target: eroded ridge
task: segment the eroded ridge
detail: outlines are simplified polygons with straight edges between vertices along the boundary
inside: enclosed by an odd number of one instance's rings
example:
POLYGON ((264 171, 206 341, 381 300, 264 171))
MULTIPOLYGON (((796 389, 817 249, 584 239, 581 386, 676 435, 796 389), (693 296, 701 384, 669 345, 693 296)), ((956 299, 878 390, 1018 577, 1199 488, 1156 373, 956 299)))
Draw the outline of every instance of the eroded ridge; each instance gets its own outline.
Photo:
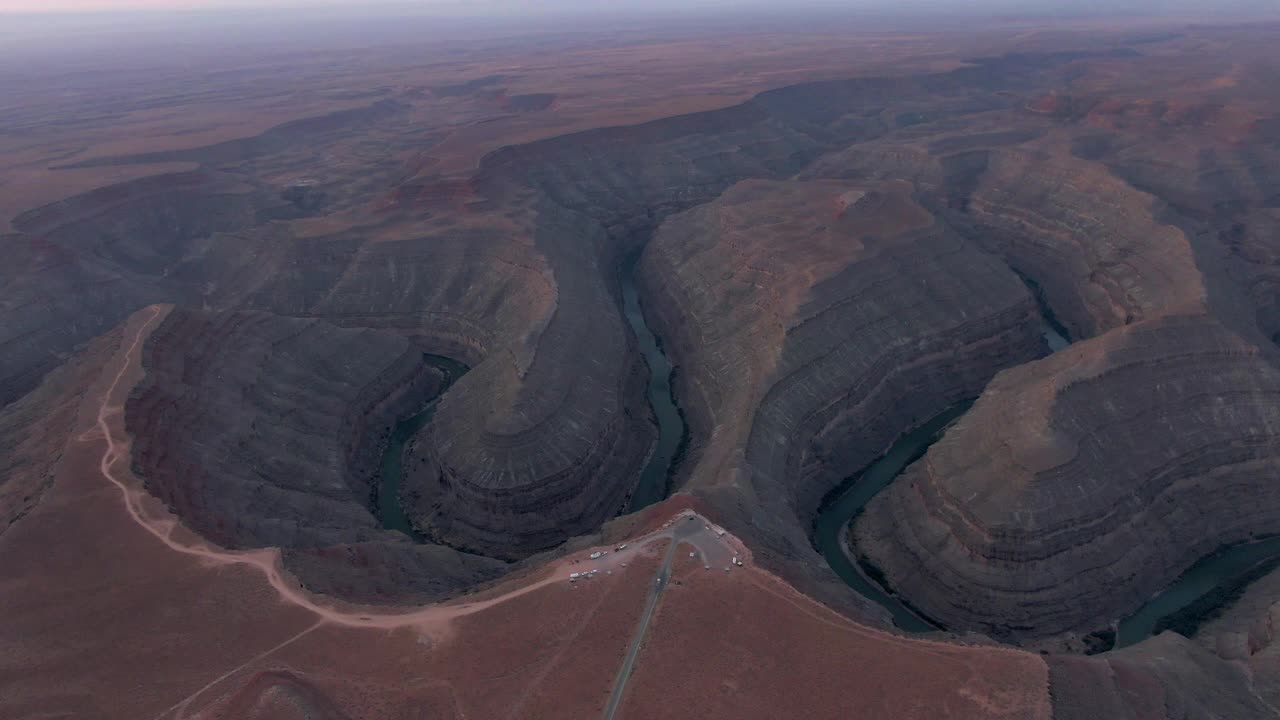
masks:
POLYGON ((365 602, 440 599, 505 571, 504 564, 437 545, 413 543, 405 535, 384 530, 373 513, 379 459, 392 423, 439 395, 444 378, 417 347, 401 335, 381 330, 341 328, 321 320, 288 318, 260 313, 198 311, 178 308, 160 322, 140 354, 146 373, 126 404, 125 420, 133 441, 133 468, 149 490, 168 505, 185 525, 221 547, 241 549, 276 547, 285 551, 284 562, 307 588, 365 602))
MULTIPOLYGON (((133 443, 123 428, 124 404, 133 386, 140 380, 142 347, 173 309, 154 305, 136 314, 125 326, 120 351, 111 363, 119 367, 103 392, 95 426, 80 437, 81 442, 104 443, 98 472, 119 490, 130 518, 171 550, 217 564, 245 565, 259 571, 284 602, 313 612, 319 620, 345 626, 377 628, 415 627, 440 629, 452 619, 474 613, 555 582, 563 582, 568 574, 566 561, 552 562, 541 576, 504 593, 493 593, 487 600, 393 611, 325 604, 312 597, 282 566, 279 549, 238 550, 224 549, 196 537, 166 511, 157 507, 154 498, 137 486, 128 466, 133 443)), ((702 522, 695 514, 687 511, 660 528, 630 542, 631 553, 613 552, 607 560, 591 564, 598 569, 610 569, 654 544, 670 541, 678 520, 702 522)), ((719 538, 702 540, 706 547, 718 546, 719 538)), ((726 550, 718 550, 717 561, 723 560, 726 550)))
POLYGON ((888 583, 922 610, 951 627, 973 629, 1015 641, 1099 630, 1135 608, 1198 559, 1221 546, 1280 531, 1280 503, 1269 489, 1280 464, 1280 375, 1257 348, 1206 316, 1174 316, 1129 326, 998 376, 970 412, 884 493, 875 499, 855 524, 857 548, 885 573, 888 583))
POLYGON ((772 557, 803 557, 811 551, 803 533, 824 495, 852 469, 866 465, 894 441, 898 429, 922 422, 952 404, 976 394, 996 371, 1045 354, 1034 300, 1015 275, 992 256, 964 240, 913 198, 914 187, 907 182, 748 181, 735 185, 716 201, 673 217, 661 226, 644 259, 644 274, 664 336, 682 370, 677 378, 696 436, 704 439, 687 485, 735 515, 748 515, 758 537, 769 537, 772 557), (753 499, 747 508, 738 502, 744 494, 753 499))

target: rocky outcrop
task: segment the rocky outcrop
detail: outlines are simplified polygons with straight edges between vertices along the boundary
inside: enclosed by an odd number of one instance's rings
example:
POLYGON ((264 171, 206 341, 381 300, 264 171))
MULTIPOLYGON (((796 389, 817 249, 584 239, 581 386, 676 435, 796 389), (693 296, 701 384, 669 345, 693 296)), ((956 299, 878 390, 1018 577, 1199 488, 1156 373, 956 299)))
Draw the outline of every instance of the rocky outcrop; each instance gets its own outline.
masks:
MULTIPOLYGON (((11 343, 63 354, 146 302, 324 318, 340 326, 386 328, 474 367, 442 403, 436 417, 413 445, 412 476, 406 486, 419 527, 448 542, 506 557, 522 556, 594 527, 618 511, 639 474, 653 434, 642 394, 642 368, 620 315, 615 268, 666 216, 708 202, 743 178, 788 178, 825 152, 880 137, 925 107, 933 121, 1016 106, 1010 88, 1029 86, 1060 58, 985 59, 948 74, 824 82, 769 91, 741 105, 632 126, 598 129, 499 150, 486 158, 473 180, 418 178, 413 163, 381 162, 352 174, 349 160, 365 163, 372 138, 402 144, 412 113, 395 99, 273 128, 257 137, 193 149, 87 160, 76 167, 170 161, 197 162, 197 173, 127 186, 44 209, 17 223, 22 242, 33 241, 43 257, 72 258, 75 264, 42 278, 32 290, 8 294, 21 304, 48 295, 58 312, 38 317, 37 327, 14 323, 11 343), (114 228, 116 215, 130 223, 103 235, 94 227, 114 228), (122 288, 120 297, 103 295, 110 287, 122 288)), ((59 355, 14 355, 12 398, 19 396, 57 363, 59 355)))
POLYGON ((1049 691, 1053 707, 1053 717, 1058 720, 1091 720, 1095 718, 1138 720, 1145 718, 1238 718, 1242 720, 1268 720, 1276 716, 1274 707, 1258 693, 1258 676, 1253 677, 1237 664, 1227 662, 1174 633, 1165 633, 1140 645, 1094 657, 1051 655, 1046 658, 1049 670, 1049 691))
MULTIPOLYGON (((736 522, 749 522, 765 560, 812 558, 806 534, 823 496, 886 449, 900 432, 977 393, 995 372, 1047 353, 1034 300, 1015 275, 994 258, 960 238, 913 200, 910 183, 794 182, 751 181, 738 184, 714 202, 671 218, 659 229, 641 266, 658 330, 679 367, 680 392, 700 443, 686 488, 709 499, 736 522)), ((795 576, 799 567, 792 563, 783 571, 795 576)))
POLYGON ((1280 530, 1280 497, 1269 490, 1280 460, 1280 373, 1263 359, 1261 352, 1207 316, 1175 316, 1123 328, 997 377, 970 412, 868 508, 855 525, 857 546, 913 604, 950 627, 976 630, 1015 640, 1094 631, 1132 610, 1201 557, 1223 545, 1280 530))
POLYGON ((973 192, 964 200, 965 218, 973 224, 973 234, 1007 259, 1010 265, 1037 282, 1072 337, 1091 337, 1111 328, 1169 312, 1196 312, 1203 307, 1206 292, 1189 242, 1180 229, 1155 220, 1158 201, 1121 181, 1099 164, 1054 155, 1006 149, 973 159, 983 167, 973 192))
POLYGON ((342 329, 324 322, 246 313, 215 313, 175 309, 146 344, 143 366, 147 374, 127 403, 126 424, 134 439, 134 471, 188 526, 222 546, 231 548, 282 547, 304 584, 320 590, 339 589, 352 598, 371 599, 387 596, 438 596, 495 573, 501 564, 442 548, 417 546, 403 536, 383 530, 369 509, 374 455, 364 446, 370 436, 396 419, 386 409, 406 405, 405 391, 430 391, 439 378, 423 361, 422 353, 401 336, 378 331, 342 329))
POLYGON ((1213 234, 1233 261, 1237 281, 1255 312, 1254 320, 1260 332, 1273 342, 1280 340, 1280 207, 1259 208, 1234 216, 1213 234))
MULTIPOLYGON (((487 355, 442 403, 440 411, 414 445, 413 511, 425 530, 453 544, 509 557, 553 544, 572 532, 595 526, 617 510, 637 475, 643 454, 632 440, 611 438, 625 426, 648 442, 635 362, 625 351, 612 268, 670 216, 711 201, 745 179, 778 180, 794 175, 824 153, 886 134, 885 103, 929 104, 935 119, 1013 106, 999 88, 1019 86, 1054 64, 1009 59, 936 76, 855 79, 772 90, 738 106, 626 127, 594 130, 503 149, 485 158, 474 185, 487 202, 528 209, 535 246, 550 267, 556 300, 521 335, 487 355)), ((768 482, 798 487, 802 515, 808 515, 837 479, 875 456, 900 428, 887 424, 865 433, 858 424, 906 398, 909 383, 938 381, 940 393, 914 407, 901 403, 901 422, 923 421, 924 413, 976 392, 995 369, 1042 353, 1030 297, 992 257, 967 248, 944 228, 923 232, 933 218, 907 197, 909 185, 872 194, 844 223, 873 222, 855 232, 902 234, 901 248, 814 291, 813 306, 802 310, 777 380, 795 387, 772 387, 763 380, 719 413, 750 416, 766 393, 774 393, 761 424, 734 423, 761 433, 750 463, 765 463, 768 482), (994 307, 974 305, 983 318, 940 328, 907 329, 916 316, 893 328, 841 327, 863 311, 867 323, 893 309, 877 300, 846 302, 859 282, 884 283, 916 262, 925 262, 929 279, 974 270, 973 277, 918 302, 950 302, 949 291, 990 299, 994 307), (840 349, 860 341, 892 345, 896 359, 867 355, 867 367, 852 362, 840 349), (803 461, 791 452, 823 434, 824 449, 803 461), (831 390, 837 397, 829 404, 810 397, 784 409, 795 393, 817 396, 831 390), (971 346, 950 365, 933 356, 951 354, 957 346, 971 346), (857 307, 852 316, 823 312, 829 305, 857 307), (852 412, 846 405, 869 401, 876 407, 852 412), (804 479, 782 479, 804 465, 804 479), (807 378, 796 369, 822 366, 807 378), (775 447, 768 433, 789 438, 775 447), (923 349, 919 363, 907 357, 923 349)), ((677 337, 678 290, 673 290, 668 309, 645 298, 646 305, 668 317, 659 335, 677 337)), ((817 277, 800 278, 792 303, 803 303, 817 277)), ((749 348, 768 366, 775 344, 749 348)), ((754 302, 763 309, 774 299, 765 292, 754 302)), ((836 276, 844 265, 837 259, 827 271, 836 276)))
MULTIPOLYGON (((804 558, 816 577, 824 571, 805 540, 806 525, 826 492, 884 450, 898 434, 981 389, 996 370, 1044 354, 1035 302, 1006 265, 1039 283, 1054 310, 1080 336, 1200 303, 1203 294, 1182 233, 1158 220, 1159 202, 1052 144, 1055 118, 1023 109, 1076 54, 977 59, 949 73, 811 83, 769 91, 739 105, 637 125, 596 129, 501 149, 486 157, 473 177, 432 177, 423 151, 437 136, 420 128, 414 93, 271 130, 254 139, 180 151, 93 160, 90 165, 186 160, 202 166, 194 173, 84 196, 20 218, 16 248, 40 280, 5 276, 5 303, 33 311, 4 325, 4 400, 19 397, 74 348, 143 303, 165 301, 235 317, 323 318, 310 332, 346 338, 336 327, 371 330, 378 343, 406 342, 471 365, 409 448, 404 494, 417 529, 441 542, 503 558, 521 558, 593 529, 623 509, 655 436, 643 393, 644 368, 619 311, 618 266, 656 233, 639 271, 644 304, 677 363, 695 446, 680 478, 758 536, 777 558, 804 558), (370 147, 393 148, 371 162, 370 147)), ((344 493, 364 504, 386 421, 407 408, 382 393, 431 394, 425 372, 341 391, 341 416, 323 427, 330 454, 307 473, 337 496, 295 488, 344 529, 244 519, 251 528, 232 528, 237 493, 210 492, 198 474, 155 487, 202 531, 225 543, 279 543, 296 550, 298 562, 316 562, 333 543, 380 543, 344 493)), ((263 486, 290 487, 296 469, 261 463, 263 486)), ((191 417, 230 399, 207 391, 186 399, 191 417)), ((485 83, 438 89, 438 97, 497 91, 485 83)), ((251 444, 183 462, 267 451, 251 444)), ((374 371, 370 364, 352 368, 341 384, 374 371)), ((317 344, 298 363, 324 356, 317 344)))
MULTIPOLYGON (((994 253, 1037 288, 1049 308, 1073 338, 1091 337, 1115 327, 1172 312, 1191 313, 1205 309, 1213 289, 1204 275, 1202 254, 1192 242, 1200 231, 1169 210, 1180 194, 1154 195, 1134 187, 1135 175, 1165 171, 1151 158, 1141 161, 1110 148, 1104 155, 1115 162, 1109 164, 1065 152, 1053 138, 1039 139, 1033 134, 970 132, 925 142, 928 135, 912 142, 895 141, 856 146, 823 158, 805 174, 859 181, 906 178, 918 186, 922 202, 949 222, 967 238, 994 253)), ((1199 185, 1193 174, 1164 181, 1155 191, 1199 185)), ((1226 200, 1231 192, 1209 188, 1198 196, 1226 200)), ((1005 114, 1006 123, 1022 122, 1016 115, 1005 114)), ((1100 142, 1120 141, 1089 136, 1100 142)), ((1244 182, 1225 184, 1236 189, 1244 182)))
POLYGON ((82 400, 95 382, 102 382, 103 363, 109 360, 119 341, 120 333, 108 332, 92 341, 68 361, 45 376, 37 388, 20 399, 0 409, 0 536, 22 519, 36 506, 52 485, 67 442, 77 424, 85 422, 82 400))
POLYGON ((416 440, 409 455, 406 488, 409 514, 426 533, 451 545, 513 559, 553 546, 573 535, 588 532, 620 510, 657 435, 643 397, 645 377, 641 361, 634 355, 598 248, 607 242, 599 226, 581 215, 549 205, 540 211, 539 246, 556 272, 555 303, 536 331, 473 370, 445 397, 427 429, 416 440))
POLYGON ((0 404, 14 400, 37 385, 44 374, 67 358, 80 344, 112 328, 141 306, 162 301, 192 302, 197 296, 192 287, 167 276, 195 240, 216 232, 248 227, 258 222, 255 199, 244 187, 199 172, 140 180, 87 193, 19 216, 13 224, 22 233, 5 239, 9 258, 0 271, 5 321, 0 327, 0 404))

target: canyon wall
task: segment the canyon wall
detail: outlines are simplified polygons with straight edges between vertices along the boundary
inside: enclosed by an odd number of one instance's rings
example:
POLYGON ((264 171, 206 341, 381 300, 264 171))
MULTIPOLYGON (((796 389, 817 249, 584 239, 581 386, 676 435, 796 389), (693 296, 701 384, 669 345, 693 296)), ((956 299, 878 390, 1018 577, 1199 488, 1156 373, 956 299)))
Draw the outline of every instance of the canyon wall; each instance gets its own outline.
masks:
POLYGON ((224 548, 280 547, 293 551, 287 564, 308 587, 361 599, 436 597, 495 574, 502 564, 443 548, 417 545, 403 535, 384 530, 370 511, 377 454, 365 446, 397 419, 386 409, 406 404, 405 391, 438 392, 438 374, 423 362, 422 352, 399 335, 373 330, 340 328, 325 322, 251 313, 213 313, 176 308, 148 339, 142 363, 147 374, 126 405, 126 424, 134 439, 134 470, 153 494, 165 501, 186 525, 224 548), (365 558, 352 568, 352 555, 365 558))
MULTIPOLYGON (((749 523, 758 556, 810 588, 824 581, 825 567, 808 546, 807 531, 825 494, 886 449, 901 432, 978 393, 994 372, 1046 354, 1036 302, 1017 277, 995 258, 961 238, 912 199, 912 185, 903 181, 865 184, 830 180, 802 182, 749 181, 737 184, 717 200, 666 220, 645 253, 642 275, 658 330, 679 367, 678 382, 698 445, 686 488, 705 497, 733 523, 749 523)), ((828 588, 836 599, 848 590, 828 588)))
POLYGON ((871 504, 855 524, 857 547, 885 574, 889 585, 946 626, 1017 639, 1096 631, 1131 611, 1201 557, 1222 546, 1280 530, 1280 497, 1269 490, 1280 462, 1280 371, 1264 360, 1259 350, 1206 316, 1173 316, 1125 327, 998 376, 968 414, 871 504))

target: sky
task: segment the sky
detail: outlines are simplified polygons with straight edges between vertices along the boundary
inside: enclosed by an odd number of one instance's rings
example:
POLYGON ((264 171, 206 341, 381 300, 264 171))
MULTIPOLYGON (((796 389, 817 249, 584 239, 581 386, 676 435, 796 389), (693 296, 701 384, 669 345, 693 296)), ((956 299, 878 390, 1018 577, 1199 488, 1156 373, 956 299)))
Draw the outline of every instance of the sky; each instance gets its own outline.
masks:
MULTIPOLYGON (((1043 10, 1108 11, 1141 11, 1164 12, 1230 8, 1280 12, 1280 0, 1091 0, 794 0, 787 2, 780 0, 414 0, 401 0, 400 5, 452 14, 544 14, 550 12, 575 12, 621 10, 643 8, 647 10, 708 9, 810 7, 881 10, 893 9, 918 10, 929 8, 975 12, 989 11, 1008 12, 1021 10, 1033 14, 1043 10)), ((127 10, 158 10, 165 11, 198 9, 289 8, 340 7, 350 10, 378 4, 360 0, 0 0, 0 12, 32 13, 127 10)))
POLYGON ((312 6, 321 4, 324 0, 276 0, 272 3, 261 0, 218 0, 214 2, 210 0, 0 0, 0 10, 14 12, 96 11, 113 10, 167 10, 220 7, 225 8, 260 7, 268 5, 281 6, 312 6))

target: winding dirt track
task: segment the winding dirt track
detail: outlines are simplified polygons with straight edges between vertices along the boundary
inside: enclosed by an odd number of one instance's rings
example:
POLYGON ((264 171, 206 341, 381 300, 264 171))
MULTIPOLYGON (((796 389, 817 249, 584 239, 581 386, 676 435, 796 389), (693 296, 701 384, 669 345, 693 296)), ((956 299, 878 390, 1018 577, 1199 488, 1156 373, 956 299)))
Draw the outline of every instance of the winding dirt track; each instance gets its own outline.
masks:
POLYGON ((481 610, 555 582, 559 577, 549 576, 488 600, 454 605, 437 605, 406 612, 362 612, 345 610, 320 604, 289 579, 281 565, 279 549, 273 548, 245 551, 224 550, 206 544, 198 545, 188 544, 174 538, 177 520, 149 518, 143 508, 145 491, 130 487, 122 477, 128 473, 131 442, 124 429, 123 412, 130 386, 122 387, 123 379, 140 364, 140 349, 152 330, 168 312, 163 306, 151 306, 149 315, 135 333, 123 356, 119 370, 104 395, 98 412, 96 429, 80 437, 81 441, 105 440, 105 447, 99 466, 102 475, 119 489, 132 520, 173 550, 219 564, 240 564, 256 568, 286 603, 307 609, 324 621, 350 627, 389 629, 412 626, 438 625, 481 610))
MULTIPOLYGON (((313 612, 321 622, 353 627, 381 629, 443 627, 455 619, 478 612, 564 579, 561 567, 565 562, 553 563, 547 576, 486 600, 455 604, 434 605, 401 612, 351 610, 320 604, 290 578, 282 566, 279 549, 272 548, 244 551, 225 550, 206 543, 191 544, 174 537, 179 525, 175 518, 150 518, 143 503, 149 497, 144 490, 132 487, 128 481, 131 441, 124 427, 124 405, 133 384, 124 380, 133 371, 141 372, 141 346, 169 310, 164 306, 151 306, 145 320, 134 333, 125 350, 119 360, 120 366, 112 382, 103 394, 95 428, 80 436, 80 442, 105 441, 105 447, 99 465, 100 473, 119 489, 131 519, 175 552, 196 557, 212 563, 246 565, 259 571, 284 602, 313 612)), ((671 535, 665 528, 633 542, 634 553, 671 535)), ((595 566, 608 568, 622 560, 616 552, 595 566)))

